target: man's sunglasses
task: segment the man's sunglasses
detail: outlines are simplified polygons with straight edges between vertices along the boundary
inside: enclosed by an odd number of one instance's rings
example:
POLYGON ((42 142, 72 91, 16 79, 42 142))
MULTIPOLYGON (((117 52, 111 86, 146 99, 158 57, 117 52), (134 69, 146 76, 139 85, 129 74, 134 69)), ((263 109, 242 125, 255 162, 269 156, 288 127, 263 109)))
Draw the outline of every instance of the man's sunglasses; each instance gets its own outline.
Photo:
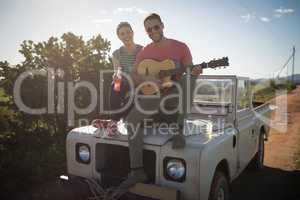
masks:
POLYGON ((153 27, 149 27, 145 30, 149 33, 153 32, 151 31, 153 30, 158 31, 156 30, 160 30, 160 25, 154 25, 153 27))

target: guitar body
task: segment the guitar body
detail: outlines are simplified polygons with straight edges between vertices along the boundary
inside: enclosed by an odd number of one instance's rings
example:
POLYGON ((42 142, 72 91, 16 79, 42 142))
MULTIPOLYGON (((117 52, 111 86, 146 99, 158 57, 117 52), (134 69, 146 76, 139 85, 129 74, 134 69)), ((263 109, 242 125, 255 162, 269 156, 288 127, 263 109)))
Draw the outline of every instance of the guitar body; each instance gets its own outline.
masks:
MULTIPOLYGON (((151 76, 157 77, 159 80, 159 75, 161 71, 168 71, 177 69, 175 63, 171 59, 167 59, 163 61, 158 61, 150 59, 144 59, 144 60, 140 62, 137 69, 137 73, 140 75, 151 76)), ((143 94, 148 95, 155 94, 160 89, 153 84, 146 84, 140 88, 143 94)), ((166 76, 162 78, 161 78, 163 85, 162 83, 163 88, 167 88, 172 86, 172 83, 171 76, 166 76)))
MULTIPOLYGON (((164 60, 162 61, 158 61, 151 59, 144 59, 144 60, 140 62, 137 68, 137 74, 140 75, 148 76, 152 76, 162 81, 162 87, 164 88, 168 88, 172 86, 173 82, 171 78, 177 71, 176 65, 173 60, 169 59, 164 60)), ((201 67, 202 69, 207 68, 216 68, 222 66, 229 66, 228 59, 228 57, 224 57, 221 59, 215 60, 209 61, 211 62, 205 63, 206 62, 196 65, 195 65, 186 66, 193 69, 195 67, 201 67)), ((148 95, 154 94, 158 92, 159 88, 153 83, 142 83, 141 90, 143 94, 148 95)))

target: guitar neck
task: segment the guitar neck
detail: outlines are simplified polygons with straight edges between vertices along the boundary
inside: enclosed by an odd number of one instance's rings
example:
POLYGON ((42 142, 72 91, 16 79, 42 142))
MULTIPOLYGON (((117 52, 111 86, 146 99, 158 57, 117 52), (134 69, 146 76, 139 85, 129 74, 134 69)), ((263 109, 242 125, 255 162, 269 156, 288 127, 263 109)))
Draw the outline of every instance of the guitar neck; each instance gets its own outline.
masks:
POLYGON ((199 67, 199 65, 202 69, 207 68, 209 68, 207 63, 206 63, 202 62, 204 63, 193 65, 189 65, 185 68, 181 69, 183 68, 176 69, 162 70, 159 72, 159 76, 162 77, 171 76, 175 74, 176 72, 180 74, 183 74, 186 70, 186 68, 190 68, 191 70, 195 67, 199 67))
MULTIPOLYGON (((228 59, 228 57, 223 57, 222 59, 214 60, 213 60, 209 62, 208 63, 204 62, 200 64, 192 65, 188 65, 187 68, 191 69, 191 70, 196 67, 201 67, 202 69, 209 68, 216 68, 222 66, 229 66, 228 59)), ((176 73, 183 74, 186 70, 186 68, 179 68, 179 69, 161 70, 159 74, 160 77, 172 76, 173 75, 176 73)))

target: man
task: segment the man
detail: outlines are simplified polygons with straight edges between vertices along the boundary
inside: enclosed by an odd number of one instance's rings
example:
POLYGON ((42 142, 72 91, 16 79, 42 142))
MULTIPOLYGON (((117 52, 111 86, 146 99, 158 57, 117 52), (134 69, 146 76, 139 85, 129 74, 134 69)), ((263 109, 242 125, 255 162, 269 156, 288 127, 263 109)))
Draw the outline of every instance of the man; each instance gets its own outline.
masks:
MULTIPOLYGON (((187 45, 176 40, 166 38, 163 33, 164 25, 159 15, 153 13, 144 19, 144 26, 147 33, 153 42, 140 51, 137 56, 135 65, 131 75, 134 83, 137 86, 146 81, 151 81, 158 85, 158 87, 162 87, 161 82, 154 77, 148 76, 142 76, 137 74, 137 68, 140 62, 145 59, 153 59, 158 61, 162 61, 166 59, 171 59, 181 67, 175 77, 180 77, 181 74, 186 71, 187 66, 192 65, 192 57, 187 45)), ((146 182, 147 177, 144 171, 143 162, 143 131, 138 130, 140 124, 142 120, 153 115, 148 113, 143 112, 136 106, 131 109, 125 120, 129 136, 129 144, 130 162, 131 172, 127 180, 120 184, 120 188, 128 188, 139 182, 146 182)), ((153 111, 157 110, 161 102, 161 98, 147 98, 143 99, 140 99, 134 104, 138 104, 141 109, 148 111, 153 111)), ((177 135, 173 137, 173 148, 183 148, 185 145, 185 141, 183 135, 177 135)), ((202 72, 201 68, 194 68, 192 72, 193 75, 197 75, 202 72)))

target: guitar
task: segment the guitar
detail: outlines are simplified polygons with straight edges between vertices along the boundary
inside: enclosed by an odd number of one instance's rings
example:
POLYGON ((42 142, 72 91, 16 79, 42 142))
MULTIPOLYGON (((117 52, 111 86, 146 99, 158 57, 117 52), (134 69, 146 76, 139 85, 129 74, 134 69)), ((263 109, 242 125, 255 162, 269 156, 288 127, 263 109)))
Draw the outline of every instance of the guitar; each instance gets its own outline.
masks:
MULTIPOLYGON (((180 69, 176 68, 176 66, 173 60, 167 59, 160 62, 152 59, 144 59, 144 60, 140 62, 137 68, 137 73, 138 75, 151 76, 157 77, 158 79, 162 80, 162 87, 164 88, 168 88, 172 87, 173 83, 172 78, 176 73, 177 72, 178 73, 180 69)), ((213 68, 229 66, 228 57, 223 57, 223 58, 215 60, 215 59, 207 63, 204 62, 200 64, 187 66, 189 67, 187 68, 201 67, 202 69, 209 68, 213 68)), ((160 89, 153 84, 148 83, 143 85, 142 84, 141 90, 143 94, 148 95, 155 94, 160 89)))

